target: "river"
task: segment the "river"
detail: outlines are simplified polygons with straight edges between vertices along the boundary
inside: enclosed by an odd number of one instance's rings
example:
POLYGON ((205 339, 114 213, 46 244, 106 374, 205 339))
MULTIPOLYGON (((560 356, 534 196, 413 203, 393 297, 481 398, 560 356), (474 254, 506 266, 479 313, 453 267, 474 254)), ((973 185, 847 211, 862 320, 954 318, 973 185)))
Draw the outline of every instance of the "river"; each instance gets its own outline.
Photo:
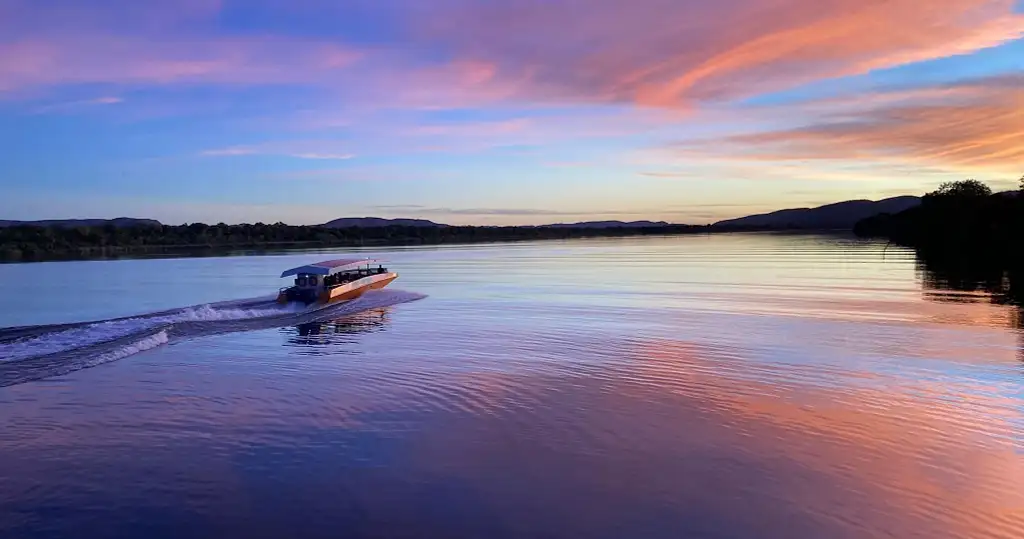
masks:
POLYGON ((768 234, 720 234, 344 251, 290 252, 273 255, 0 265, 0 367, 0 537, 397 537, 1018 538, 1024 536, 1024 349, 1020 310, 978 291, 945 289, 906 249, 842 237, 768 234), (270 301, 284 268, 351 254, 382 257, 401 277, 389 288, 325 310, 282 308, 270 301))

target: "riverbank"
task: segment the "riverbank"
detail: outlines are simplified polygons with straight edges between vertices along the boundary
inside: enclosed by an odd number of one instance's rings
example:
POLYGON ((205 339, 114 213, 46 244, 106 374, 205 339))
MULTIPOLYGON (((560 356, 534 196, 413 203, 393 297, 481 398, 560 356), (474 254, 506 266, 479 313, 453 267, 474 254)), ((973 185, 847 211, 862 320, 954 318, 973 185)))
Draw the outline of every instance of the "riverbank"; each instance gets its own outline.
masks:
POLYGON ((193 225, 178 226, 107 227, 91 228, 16 227, 0 228, 0 262, 31 262, 69 260, 93 260, 158 256, 201 256, 261 253, 292 249, 311 249, 491 243, 589 238, 674 235, 734 231, 730 229, 714 229, 708 226, 674 225, 662 227, 569 228, 565 227, 432 227, 396 226, 365 228, 336 228, 278 225, 193 225))

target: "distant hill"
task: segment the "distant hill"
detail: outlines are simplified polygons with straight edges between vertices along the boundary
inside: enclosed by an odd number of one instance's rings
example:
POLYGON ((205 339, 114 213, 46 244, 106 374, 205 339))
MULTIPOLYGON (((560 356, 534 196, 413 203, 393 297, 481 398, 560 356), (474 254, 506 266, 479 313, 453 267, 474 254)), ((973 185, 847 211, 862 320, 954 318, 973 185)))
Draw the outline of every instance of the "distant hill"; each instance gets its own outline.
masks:
POLYGON ((633 228, 654 228, 671 226, 669 223, 662 221, 655 222, 649 221, 638 221, 626 222, 614 220, 612 221, 595 221, 571 223, 558 223, 554 224, 540 225, 540 228, 577 228, 584 229, 633 228))
POLYGON ((331 228, 348 228, 352 227, 369 228, 392 226, 421 227, 447 227, 448 225, 437 223, 423 219, 400 218, 392 219, 373 217, 368 217, 354 218, 351 217, 335 219, 320 226, 331 228))
POLYGON ((789 209, 717 222, 712 226, 724 228, 766 228, 789 229, 852 229, 857 222, 866 218, 885 213, 895 214, 920 204, 922 198, 914 196, 899 196, 878 201, 862 200, 854 200, 830 204, 814 208, 803 208, 789 209))
POLYGON ((117 227, 154 226, 163 226, 159 221, 151 219, 141 219, 120 217, 112 219, 70 219, 48 220, 25 221, 9 220, 0 220, 0 227, 27 226, 54 227, 70 228, 81 227, 99 227, 110 225, 117 227))

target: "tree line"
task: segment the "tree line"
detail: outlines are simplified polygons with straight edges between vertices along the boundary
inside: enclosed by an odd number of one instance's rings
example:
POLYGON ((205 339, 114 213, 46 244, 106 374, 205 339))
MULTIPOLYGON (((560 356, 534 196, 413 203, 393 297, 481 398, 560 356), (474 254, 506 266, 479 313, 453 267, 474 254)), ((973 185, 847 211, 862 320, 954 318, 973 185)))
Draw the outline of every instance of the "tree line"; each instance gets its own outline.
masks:
POLYGON ((108 225, 98 227, 14 226, 0 228, 0 260, 15 261, 47 260, 69 258, 89 258, 163 252, 261 248, 374 246, 490 242, 693 233, 705 230, 702 226, 672 225, 663 227, 621 228, 480 227, 466 226, 425 227, 401 226, 330 228, 318 226, 292 226, 281 223, 267 224, 212 225, 195 223, 181 226, 155 225, 120 227, 108 225))

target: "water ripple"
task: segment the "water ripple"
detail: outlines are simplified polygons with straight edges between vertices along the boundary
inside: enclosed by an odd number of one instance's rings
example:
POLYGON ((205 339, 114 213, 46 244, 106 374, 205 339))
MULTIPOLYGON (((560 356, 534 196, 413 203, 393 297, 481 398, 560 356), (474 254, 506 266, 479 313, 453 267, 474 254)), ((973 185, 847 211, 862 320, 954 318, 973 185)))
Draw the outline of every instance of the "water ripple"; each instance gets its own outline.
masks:
MULTIPOLYGON (((0 535, 13 537, 80 536, 232 536, 350 537, 561 537, 1014 538, 1024 536, 1024 392, 1019 310, 976 290, 939 290, 908 250, 836 237, 741 234, 710 237, 651 238, 397 249, 385 256, 403 271, 403 287, 429 296, 396 291, 336 310, 235 317, 232 312, 262 312, 259 302, 206 302, 191 310, 156 308, 147 316, 115 317, 133 311, 121 304, 100 322, 68 325, 60 308, 33 310, 31 317, 61 324, 0 329, 0 379, 15 383, 0 390, 0 535), (59 368, 77 368, 91 361, 107 361, 106 367, 52 378, 59 368), (127 360, 115 361, 121 352, 150 347, 127 360), (27 384, 32 368, 50 378, 27 384)), ((238 270, 237 293, 265 285, 259 276, 312 255, 221 259, 213 266, 238 270)), ((139 260, 74 266, 82 281, 100 286, 120 267, 127 296, 146 299, 147 286, 130 284, 139 260)), ((208 261, 173 262, 176 274, 200 288, 220 287, 208 261)), ((96 310, 84 301, 73 314, 96 310)))

